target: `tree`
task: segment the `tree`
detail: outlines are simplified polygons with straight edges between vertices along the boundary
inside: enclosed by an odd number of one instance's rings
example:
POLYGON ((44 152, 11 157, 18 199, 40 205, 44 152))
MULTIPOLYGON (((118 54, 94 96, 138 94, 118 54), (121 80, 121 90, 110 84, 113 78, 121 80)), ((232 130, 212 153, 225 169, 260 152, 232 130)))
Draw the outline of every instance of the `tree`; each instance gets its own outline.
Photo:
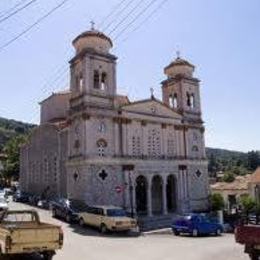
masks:
POLYGON ((226 172, 225 174, 224 172, 223 181, 229 183, 230 183, 234 181, 235 179, 235 175, 231 172, 226 172))
POLYGON ((222 195, 218 193, 215 193, 210 195, 210 201, 211 209, 214 211, 218 211, 223 209, 225 205, 223 196, 222 195))
POLYGON ((252 152, 248 152, 248 167, 252 170, 254 171, 255 170, 260 166, 260 156, 259 152, 255 151, 250 151, 252 152))
POLYGON ((246 195, 242 197, 240 201, 244 212, 248 218, 249 213, 253 210, 254 210, 256 206, 256 202, 251 196, 247 195, 246 195))
POLYGON ((20 147, 26 142, 27 138, 27 136, 23 135, 19 135, 9 140, 3 149, 4 153, 7 157, 3 164, 3 174, 5 178, 9 180, 13 179, 17 180, 19 176, 19 171, 20 165, 19 161, 20 157, 20 147))

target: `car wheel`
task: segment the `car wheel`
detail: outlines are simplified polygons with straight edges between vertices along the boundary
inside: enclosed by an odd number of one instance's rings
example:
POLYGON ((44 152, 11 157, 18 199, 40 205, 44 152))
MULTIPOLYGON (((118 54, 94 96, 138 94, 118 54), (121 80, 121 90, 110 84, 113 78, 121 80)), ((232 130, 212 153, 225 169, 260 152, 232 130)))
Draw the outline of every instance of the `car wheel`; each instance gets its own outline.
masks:
POLYGON ((199 234, 198 230, 197 229, 193 229, 192 231, 192 235, 193 237, 197 237, 199 234))
POLYGON ((82 228, 83 227, 85 226, 85 223, 82 217, 81 219, 80 217, 79 224, 82 228))
POLYGON ((174 228, 173 232, 175 236, 179 236, 180 234, 180 232, 175 229, 174 228))
POLYGON ((218 228, 215 233, 217 237, 218 236, 221 236, 222 232, 221 229, 218 228))
POLYGON ((103 222, 100 227, 100 230, 102 234, 103 234, 107 233, 108 229, 107 231, 107 227, 103 222))

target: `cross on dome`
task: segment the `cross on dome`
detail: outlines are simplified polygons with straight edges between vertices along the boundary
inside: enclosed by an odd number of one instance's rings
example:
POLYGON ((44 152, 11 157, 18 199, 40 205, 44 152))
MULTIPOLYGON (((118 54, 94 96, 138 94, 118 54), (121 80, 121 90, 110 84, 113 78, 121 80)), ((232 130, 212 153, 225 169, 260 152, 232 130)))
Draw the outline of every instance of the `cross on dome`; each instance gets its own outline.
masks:
POLYGON ((92 31, 95 30, 95 22, 93 20, 89 23, 91 24, 91 29, 92 31))

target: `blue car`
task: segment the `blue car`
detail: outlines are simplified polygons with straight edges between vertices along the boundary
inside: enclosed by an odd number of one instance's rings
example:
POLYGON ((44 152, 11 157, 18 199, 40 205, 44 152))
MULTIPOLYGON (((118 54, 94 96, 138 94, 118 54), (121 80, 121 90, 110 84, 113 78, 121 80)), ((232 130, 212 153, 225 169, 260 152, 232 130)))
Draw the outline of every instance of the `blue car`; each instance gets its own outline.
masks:
POLYGON ((179 235, 181 233, 189 234, 195 237, 199 236, 200 235, 207 235, 214 234, 218 236, 222 234, 223 230, 223 226, 215 221, 212 220, 206 216, 202 214, 190 214, 182 217, 178 219, 173 222, 172 227, 173 232, 175 235, 179 235))

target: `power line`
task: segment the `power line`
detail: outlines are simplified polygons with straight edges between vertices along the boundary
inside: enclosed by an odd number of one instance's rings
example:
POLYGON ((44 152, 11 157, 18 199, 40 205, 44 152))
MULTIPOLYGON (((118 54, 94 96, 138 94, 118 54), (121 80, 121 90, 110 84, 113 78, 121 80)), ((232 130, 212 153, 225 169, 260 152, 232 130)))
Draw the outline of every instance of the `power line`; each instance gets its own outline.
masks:
MULTIPOLYGON (((131 34, 141 28, 147 21, 153 17, 154 14, 155 16, 155 12, 156 13, 170 0, 165 0, 161 2, 147 17, 132 30, 127 34, 131 34)), ((122 40, 120 41, 122 42, 126 41, 129 37, 127 37, 122 40)), ((119 39, 119 36, 118 37, 119 39)))
POLYGON ((123 14, 126 9, 135 1, 133 0, 131 0, 127 2, 125 6, 121 9, 118 10, 118 12, 116 12, 114 16, 115 16, 115 20, 114 18, 109 24, 108 22, 108 25, 103 28, 103 31, 105 31, 116 21, 117 21, 121 14, 123 14))
POLYGON ((0 47, 0 52, 4 50, 7 47, 13 43, 27 33, 32 29, 43 21, 47 18, 53 13, 60 8, 67 2, 70 0, 63 0, 63 1, 48 12, 43 16, 38 19, 38 20, 23 31, 13 38, 1 46, 0 47))
POLYGON ((5 16, 14 10, 22 4, 28 0, 22 0, 20 1, 8 9, 4 11, 0 12, 0 18, 4 17, 5 16))
POLYGON ((128 24, 114 37, 114 40, 118 39, 129 27, 143 15, 151 6, 155 4, 158 0, 153 0, 149 2, 148 5, 144 6, 146 7, 142 9, 128 24))
POLYGON ((37 1, 39 0, 32 0, 23 6, 15 10, 8 15, 3 17, 4 18, 0 19, 0 24, 9 19, 15 15, 28 7, 37 1))
POLYGON ((119 23, 117 23, 113 29, 109 32, 109 36, 110 35, 115 31, 117 30, 117 28, 121 26, 128 18, 129 17, 133 14, 138 7, 145 1, 141 0, 140 0, 127 14, 124 18, 119 21, 119 23))
POLYGON ((128 0, 123 0, 118 4, 116 5, 114 9, 112 9, 112 10, 100 23, 98 27, 102 27, 104 23, 108 20, 109 20, 110 17, 113 16, 114 13, 128 0))

